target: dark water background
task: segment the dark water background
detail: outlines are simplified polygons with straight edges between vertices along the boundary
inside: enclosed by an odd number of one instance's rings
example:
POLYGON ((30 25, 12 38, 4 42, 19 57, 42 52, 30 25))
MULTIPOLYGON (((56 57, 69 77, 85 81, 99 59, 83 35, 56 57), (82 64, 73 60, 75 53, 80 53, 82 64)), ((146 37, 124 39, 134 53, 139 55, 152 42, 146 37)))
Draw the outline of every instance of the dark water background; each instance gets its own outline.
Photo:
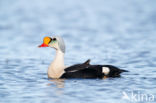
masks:
POLYGON ((153 103, 156 101, 156 33, 156 0, 0 0, 0 103, 76 103, 129 103, 133 102, 148 103, 152 103, 152 101, 147 100, 139 101, 126 100, 122 98, 124 92, 128 92, 130 97, 131 92, 137 92, 139 97, 140 94, 153 95, 155 96, 153 103), (60 35, 65 39, 66 47, 65 64, 70 65, 83 62, 89 58, 92 59, 91 64, 111 64, 130 71, 129 73, 124 73, 121 78, 98 80, 100 79, 82 79, 60 80, 48 80, 47 75, 47 69, 55 54, 54 50, 50 48, 45 48, 41 49, 36 47, 43 42, 42 41, 43 37, 49 35, 51 36, 56 35, 60 35))

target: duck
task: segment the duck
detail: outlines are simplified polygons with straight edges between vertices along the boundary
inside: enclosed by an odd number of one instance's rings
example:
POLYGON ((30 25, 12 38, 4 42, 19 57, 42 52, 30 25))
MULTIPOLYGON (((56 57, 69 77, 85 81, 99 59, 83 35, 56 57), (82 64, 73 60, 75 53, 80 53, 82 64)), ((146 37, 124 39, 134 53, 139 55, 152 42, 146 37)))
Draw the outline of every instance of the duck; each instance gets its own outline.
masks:
POLYGON ((67 78, 102 78, 100 79, 105 78, 113 77, 111 78, 120 77, 121 72, 128 72, 127 70, 119 69, 118 67, 111 65, 91 65, 90 62, 91 60, 89 59, 84 62, 79 64, 75 64, 71 66, 65 66, 64 62, 65 48, 65 44, 63 38, 60 36, 55 36, 51 37, 47 36, 43 38, 43 43, 37 47, 40 47, 38 48, 49 47, 54 48, 56 50, 56 54, 54 59, 50 65, 47 72, 48 78, 57 79, 62 78, 66 79, 67 78))

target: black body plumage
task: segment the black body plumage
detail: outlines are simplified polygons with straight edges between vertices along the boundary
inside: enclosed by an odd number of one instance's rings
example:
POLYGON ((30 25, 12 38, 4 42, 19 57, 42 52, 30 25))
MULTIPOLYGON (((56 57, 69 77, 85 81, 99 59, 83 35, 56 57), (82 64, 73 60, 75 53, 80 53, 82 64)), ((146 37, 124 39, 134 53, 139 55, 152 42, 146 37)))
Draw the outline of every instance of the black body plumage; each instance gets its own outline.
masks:
POLYGON ((92 65, 88 64, 90 63, 90 60, 87 60, 87 61, 81 64, 77 64, 69 67, 65 69, 65 73, 60 77, 63 78, 96 78, 111 77, 120 77, 120 73, 124 72, 128 72, 128 71, 120 69, 114 66, 110 65, 92 65), (109 73, 107 74, 106 75, 103 71, 103 67, 105 67, 109 69, 109 73))

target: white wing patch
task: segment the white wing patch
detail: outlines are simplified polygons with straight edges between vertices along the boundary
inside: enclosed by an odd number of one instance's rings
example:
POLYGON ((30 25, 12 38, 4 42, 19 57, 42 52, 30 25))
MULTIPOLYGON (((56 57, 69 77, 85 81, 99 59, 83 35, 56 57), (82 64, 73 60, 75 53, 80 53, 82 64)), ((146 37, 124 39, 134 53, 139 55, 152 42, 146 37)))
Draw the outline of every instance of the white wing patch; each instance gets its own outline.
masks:
POLYGON ((108 75, 110 71, 111 70, 107 67, 102 67, 102 72, 106 75, 108 75))

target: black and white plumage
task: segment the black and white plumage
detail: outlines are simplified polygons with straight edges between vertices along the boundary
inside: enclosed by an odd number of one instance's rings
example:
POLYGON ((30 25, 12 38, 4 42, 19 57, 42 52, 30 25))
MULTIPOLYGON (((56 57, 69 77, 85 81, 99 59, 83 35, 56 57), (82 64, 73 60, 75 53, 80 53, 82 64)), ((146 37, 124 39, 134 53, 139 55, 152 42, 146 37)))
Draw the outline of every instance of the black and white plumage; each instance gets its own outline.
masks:
POLYGON ((90 60, 88 60, 85 62, 81 64, 77 64, 69 67, 66 67, 64 64, 64 60, 65 46, 64 42, 62 38, 58 36, 54 36, 53 38, 49 37, 45 37, 43 41, 43 45, 42 43, 39 47, 51 47, 55 49, 56 49, 56 54, 55 58, 51 64, 50 65, 48 69, 48 77, 51 78, 96 78, 113 77, 120 77, 120 73, 124 72, 128 72, 125 70, 123 70, 111 65, 90 65, 90 60))
POLYGON ((125 70, 123 70, 111 65, 91 65, 89 64, 90 60, 87 60, 85 63, 79 64, 74 65, 69 67, 65 69, 65 73, 60 77, 63 78, 97 78, 112 77, 120 77, 120 73, 124 72, 128 72, 125 70))

